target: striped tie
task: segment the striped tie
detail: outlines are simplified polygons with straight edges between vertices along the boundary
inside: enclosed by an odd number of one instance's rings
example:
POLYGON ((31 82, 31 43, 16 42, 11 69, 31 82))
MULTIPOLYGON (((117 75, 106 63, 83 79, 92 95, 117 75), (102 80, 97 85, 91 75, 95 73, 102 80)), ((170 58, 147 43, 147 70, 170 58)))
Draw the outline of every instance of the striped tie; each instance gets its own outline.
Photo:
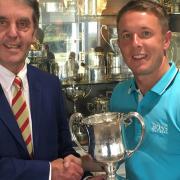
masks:
POLYGON ((13 82, 14 88, 14 92, 12 102, 12 110, 14 114, 18 125, 20 129, 24 140, 27 146, 27 149, 31 157, 32 157, 32 142, 30 128, 29 119, 28 108, 24 97, 22 93, 22 85, 23 87, 22 80, 17 76, 16 76, 13 82))

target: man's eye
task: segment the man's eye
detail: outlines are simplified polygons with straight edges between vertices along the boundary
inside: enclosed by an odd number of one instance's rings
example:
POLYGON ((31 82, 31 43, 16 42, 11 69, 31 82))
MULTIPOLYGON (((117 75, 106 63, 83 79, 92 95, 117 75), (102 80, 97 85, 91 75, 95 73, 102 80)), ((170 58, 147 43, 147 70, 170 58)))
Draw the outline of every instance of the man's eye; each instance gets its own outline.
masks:
POLYGON ((144 38, 148 38, 151 37, 152 33, 148 31, 143 31, 142 34, 143 39, 144 38))
POLYGON ((131 34, 129 33, 124 33, 121 35, 121 39, 128 40, 131 38, 131 34))
POLYGON ((19 21, 17 24, 18 29, 21 30, 25 30, 29 28, 30 24, 28 21, 19 21))
POLYGON ((0 20, 0 26, 5 26, 7 23, 8 22, 4 20, 0 20))

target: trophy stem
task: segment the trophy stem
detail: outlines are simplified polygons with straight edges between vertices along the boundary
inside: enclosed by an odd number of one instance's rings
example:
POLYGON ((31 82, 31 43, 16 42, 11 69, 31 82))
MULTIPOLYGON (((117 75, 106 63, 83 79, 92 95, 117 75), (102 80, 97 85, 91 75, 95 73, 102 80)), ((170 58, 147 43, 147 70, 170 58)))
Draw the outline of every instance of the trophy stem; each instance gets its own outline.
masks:
POLYGON ((105 170, 107 174, 107 180, 115 180, 115 176, 116 168, 114 163, 112 162, 111 162, 107 163, 107 165, 105 166, 105 170))
POLYGON ((76 104, 76 100, 74 100, 73 103, 73 108, 75 114, 77 111, 76 104))

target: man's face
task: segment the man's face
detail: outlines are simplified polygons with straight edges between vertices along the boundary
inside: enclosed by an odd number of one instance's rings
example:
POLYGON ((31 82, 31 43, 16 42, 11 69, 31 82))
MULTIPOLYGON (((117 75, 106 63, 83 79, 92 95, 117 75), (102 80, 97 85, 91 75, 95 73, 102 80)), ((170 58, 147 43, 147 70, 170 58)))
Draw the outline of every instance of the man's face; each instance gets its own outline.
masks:
POLYGON ((31 44, 35 39, 35 33, 34 24, 32 18, 33 10, 21 0, 0 0, 0 64, 12 71, 13 71, 14 66, 15 67, 19 68, 19 70, 23 67, 25 59, 31 44))
POLYGON ((133 11, 129 11, 124 14, 121 18, 118 25, 118 33, 119 37, 118 42, 120 48, 125 62, 135 75, 146 75, 154 73, 158 73, 159 69, 160 71, 164 65, 168 63, 167 59, 164 58, 164 54, 169 46, 171 34, 172 33, 168 32, 163 34, 162 29, 157 17, 151 13, 133 11))

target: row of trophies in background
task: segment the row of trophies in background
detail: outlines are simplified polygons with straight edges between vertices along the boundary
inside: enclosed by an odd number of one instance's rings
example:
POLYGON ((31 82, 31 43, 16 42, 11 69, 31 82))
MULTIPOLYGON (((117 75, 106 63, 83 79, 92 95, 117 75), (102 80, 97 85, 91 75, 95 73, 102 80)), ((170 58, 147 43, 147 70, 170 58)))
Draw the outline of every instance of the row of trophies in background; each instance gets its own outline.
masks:
POLYGON ((65 83, 70 84, 74 81, 79 82, 85 82, 89 83, 93 82, 97 83, 99 82, 103 82, 107 80, 114 80, 127 78, 132 76, 131 72, 124 63, 123 64, 122 57, 118 54, 113 53, 115 52, 109 52, 105 55, 104 51, 99 51, 102 49, 99 47, 96 48, 91 50, 91 51, 88 56, 89 56, 88 61, 87 63, 81 63, 77 61, 76 61, 74 52, 70 52, 68 60, 64 63, 64 65, 63 70, 59 68, 59 64, 55 61, 55 57, 47 55, 47 53, 43 53, 45 52, 31 50, 29 54, 30 64, 34 65, 42 70, 49 72, 57 76, 65 83))
POLYGON ((67 59, 64 63, 61 59, 58 59, 58 63, 56 58, 53 52, 51 52, 48 43, 41 43, 37 40, 36 44, 33 44, 30 50, 28 58, 29 58, 31 64, 43 70, 51 73, 58 76, 63 82, 68 84, 72 84, 72 81, 90 83, 94 82, 95 83, 113 80, 128 78, 132 76, 132 72, 130 70, 123 61, 123 58, 117 44, 117 38, 115 37, 117 33, 116 32, 108 42, 105 37, 104 38, 102 31, 108 27, 104 25, 101 28, 101 35, 108 47, 108 50, 105 50, 103 47, 99 46, 92 48, 87 52, 80 52, 76 54, 75 52, 68 52, 67 59), (59 69, 59 62, 61 66, 59 69))
MULTIPOLYGON (((120 4, 115 1, 109 0, 61 0, 59 1, 49 2, 43 3, 44 7, 45 7, 47 12, 54 12, 73 13, 77 13, 77 14, 82 16, 87 15, 102 15, 107 8, 112 7, 114 8, 113 4, 117 5, 118 6, 120 4)), ((180 12, 180 4, 179 0, 155 0, 158 2, 164 5, 169 13, 176 13, 180 12)), ((126 1, 121 0, 121 4, 125 2, 126 1)))
POLYGON ((180 1, 178 0, 159 0, 157 1, 164 5, 166 9, 169 14, 178 13, 180 12, 180 1))

